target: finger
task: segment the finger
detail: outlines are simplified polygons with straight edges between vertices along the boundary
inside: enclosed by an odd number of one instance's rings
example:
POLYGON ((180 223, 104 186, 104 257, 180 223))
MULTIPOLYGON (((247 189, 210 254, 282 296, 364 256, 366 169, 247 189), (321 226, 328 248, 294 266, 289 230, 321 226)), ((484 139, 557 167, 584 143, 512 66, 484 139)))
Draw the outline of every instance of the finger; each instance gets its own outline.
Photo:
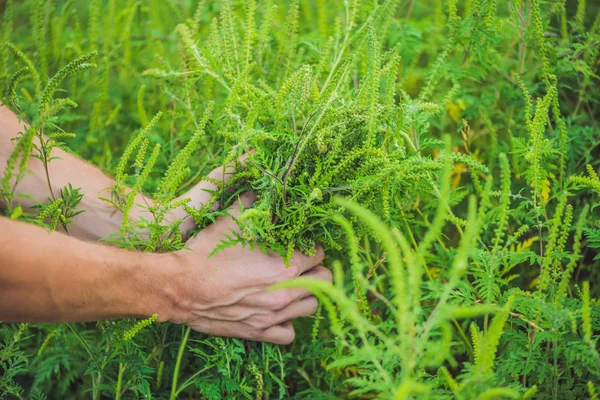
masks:
POLYGON ((322 265, 319 265, 302 274, 301 276, 324 280, 325 281, 332 282, 332 274, 330 270, 322 265))
POLYGON ((293 303, 281 310, 266 314, 256 314, 243 321, 255 329, 268 329, 273 326, 281 324, 284 322, 301 317, 306 317, 314 314, 319 306, 319 303, 315 296, 308 296, 293 303))
POLYGON ((260 314, 254 315, 243 321, 250 326, 258 330, 265 330, 271 328, 269 327, 280 325, 286 321, 301 317, 309 316, 315 313, 318 307, 318 300, 313 296, 309 296, 291 304, 287 307, 281 310, 267 314, 260 314))
MULTIPOLYGON (((232 231, 239 233, 240 229, 237 222, 235 220, 239 219, 244 209, 251 207, 256 200, 256 197, 253 192, 249 191, 241 194, 238 198, 227 210, 228 216, 222 216, 218 218, 216 224, 212 224, 212 229, 218 229, 219 231, 228 233, 232 231)), ((198 236, 203 236, 202 233, 207 233, 211 230, 204 229, 198 236)), ((221 234, 218 234, 219 237, 221 234)))
MULTIPOLYGON (((303 288, 295 288, 291 289, 283 289, 271 292, 262 292, 250 294, 241 300, 240 305, 244 305, 255 309, 276 310, 280 310, 286 307, 293 302, 311 295, 311 292, 303 288)), ((332 274, 330 270, 321 265, 319 265, 301 275, 303 276, 318 279, 330 282, 332 281, 332 274)))
MULTIPOLYGON (((312 297, 312 293, 306 289, 300 288, 286 289, 273 292, 268 292, 254 293, 244 298, 235 304, 219 306, 203 311, 203 317, 216 321, 238 322, 248 320, 265 321, 270 319, 274 314, 283 310, 289 307, 294 303, 300 302, 307 298, 312 297)), ((331 282, 332 278, 331 272, 326 268, 322 266, 318 266, 304 274, 303 276, 331 282)), ((282 320, 277 320, 272 322, 257 325, 264 328, 274 324, 279 324, 282 320)))
POLYGON ((270 314, 274 311, 268 309, 239 304, 234 304, 236 305, 217 307, 203 312, 203 316, 212 320, 230 322, 239 322, 244 321, 256 316, 270 314))
POLYGON ((293 256, 290 261, 290 265, 296 267, 296 275, 300 275, 305 272, 322 263, 324 259, 325 255, 323 248, 319 245, 316 245, 315 255, 305 255, 299 251, 295 251, 293 256))
POLYGON ((265 330, 262 334, 260 340, 282 345, 289 345, 294 340, 295 336, 295 331, 293 325, 289 320, 279 325, 273 326, 265 330))
MULTIPOLYGON (((268 325, 278 325, 286 321, 302 317, 313 315, 318 310, 318 300, 313 296, 309 296, 292 303, 287 307, 275 313, 271 316, 268 316, 269 320, 268 325)), ((265 319, 264 315, 253 317, 254 318, 265 319)))
MULTIPOLYGON (((186 193, 184 196, 192 198, 192 205, 195 207, 205 204, 213 198, 214 193, 218 191, 221 185, 226 182, 240 169, 245 167, 245 161, 249 155, 249 152, 240 157, 237 161, 229 164, 226 167, 220 166, 214 169, 208 174, 206 176, 205 180, 201 181, 186 193)), ((210 209, 215 210, 219 208, 219 202, 217 200, 210 209)))
POLYGON ((257 329, 244 322, 236 322, 216 321, 205 318, 199 318, 189 325, 192 329, 209 335, 214 336, 237 338, 256 341, 262 341, 285 345, 289 344, 295 339, 295 332, 292 323, 287 321, 279 325, 272 326, 265 330, 257 329))
POLYGON ((220 166, 216 168, 207 175, 207 177, 212 179, 221 180, 225 182, 236 172, 240 169, 244 169, 246 165, 245 161, 252 152, 244 154, 234 161, 225 166, 220 166))
POLYGON ((231 216, 235 218, 239 218, 243 210, 247 208, 250 208, 257 199, 256 195, 252 191, 248 191, 241 194, 238 198, 238 200, 233 203, 231 207, 228 211, 231 216))

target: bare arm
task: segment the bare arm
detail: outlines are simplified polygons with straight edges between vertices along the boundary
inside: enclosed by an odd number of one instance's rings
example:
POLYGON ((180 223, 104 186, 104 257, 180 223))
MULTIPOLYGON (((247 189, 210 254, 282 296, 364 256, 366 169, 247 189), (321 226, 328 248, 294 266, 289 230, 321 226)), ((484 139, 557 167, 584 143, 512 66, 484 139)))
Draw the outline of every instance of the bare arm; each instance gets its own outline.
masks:
POLYGON ((99 244, 81 241, 57 232, 52 232, 36 226, 0 217, 0 320, 26 322, 64 322, 126 317, 137 317, 160 313, 162 317, 168 303, 167 296, 154 280, 161 274, 168 274, 167 268, 156 269, 150 273, 151 266, 158 255, 131 252, 99 244))

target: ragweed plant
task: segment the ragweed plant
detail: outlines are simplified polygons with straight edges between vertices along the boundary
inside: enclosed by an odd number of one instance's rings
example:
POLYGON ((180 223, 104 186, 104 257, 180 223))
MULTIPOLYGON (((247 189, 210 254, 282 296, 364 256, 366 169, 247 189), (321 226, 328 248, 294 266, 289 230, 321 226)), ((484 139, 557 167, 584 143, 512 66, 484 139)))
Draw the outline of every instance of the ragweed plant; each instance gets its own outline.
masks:
POLYGON ((242 244, 279 252, 285 261, 296 248, 309 254, 317 243, 324 245, 335 277, 333 285, 302 278, 285 285, 309 288, 321 301, 318 315, 297 323, 298 340, 288 347, 209 337, 172 324, 127 320, 65 325, 0 324, 0 393, 9 398, 113 397, 118 398, 480 398, 595 398, 600 386, 598 260, 600 226, 597 221, 598 182, 598 63, 600 52, 600 13, 594 2, 440 0, 420 2, 384 0, 378 2, 131 0, 90 1, 1 1, 0 77, 2 102, 30 124, 18 138, 0 183, 0 198, 5 216, 65 231, 77 216, 81 195, 76 187, 67 187, 26 214, 19 205, 18 181, 27 173, 27 160, 37 156, 47 168, 54 147, 68 148, 114 175, 116 184, 106 202, 123 213, 121 231, 105 241, 137 251, 174 251, 185 246, 176 222, 165 218, 173 208, 183 207, 201 230, 223 211, 212 209, 215 201, 225 208, 244 190, 254 190, 259 200, 238 219, 242 234, 225 237, 215 251, 242 244), (214 202, 199 208, 177 197, 214 167, 226 164, 249 152, 246 165, 215 193, 214 202), (136 221, 129 215, 140 192, 155 197, 147 220, 136 221))

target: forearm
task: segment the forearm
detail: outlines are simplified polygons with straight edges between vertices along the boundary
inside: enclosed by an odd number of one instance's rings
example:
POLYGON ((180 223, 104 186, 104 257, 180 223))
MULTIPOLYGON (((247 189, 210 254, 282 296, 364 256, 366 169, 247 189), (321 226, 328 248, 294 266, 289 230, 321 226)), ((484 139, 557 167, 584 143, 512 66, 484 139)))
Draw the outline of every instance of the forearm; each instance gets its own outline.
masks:
MULTIPOLYGON (((60 189, 70 184, 75 188, 80 188, 83 197, 78 209, 85 211, 73 219, 69 229, 70 234, 79 238, 91 240, 96 240, 119 232, 123 214, 115 207, 99 199, 101 197, 110 198, 114 181, 103 173, 97 168, 73 155, 55 147, 52 152, 53 160, 47 164, 48 174, 41 160, 31 157, 27 166, 28 172, 16 186, 15 194, 23 194, 13 200, 28 209, 52 196, 50 190, 57 199, 60 195, 60 189)), ((0 119, 2 123, 0 127, 0 176, 14 147, 9 141, 25 129, 24 123, 18 121, 17 117, 7 108, 0 105, 0 119)), ((138 193, 129 219, 133 222, 142 218, 150 220, 153 215, 143 207, 152 205, 152 200, 138 193)), ((183 210, 179 210, 168 218, 175 219, 184 215, 183 210)), ((189 229, 188 225, 192 221, 187 221, 183 228, 189 229)))
POLYGON ((83 321, 127 317, 145 317, 157 313, 160 320, 168 319, 171 305, 175 302, 175 291, 170 289, 168 282, 176 280, 175 264, 165 261, 171 256, 132 252, 98 244, 80 241, 57 232, 52 232, 36 226, 0 217, 0 320, 10 322, 60 322, 83 321))

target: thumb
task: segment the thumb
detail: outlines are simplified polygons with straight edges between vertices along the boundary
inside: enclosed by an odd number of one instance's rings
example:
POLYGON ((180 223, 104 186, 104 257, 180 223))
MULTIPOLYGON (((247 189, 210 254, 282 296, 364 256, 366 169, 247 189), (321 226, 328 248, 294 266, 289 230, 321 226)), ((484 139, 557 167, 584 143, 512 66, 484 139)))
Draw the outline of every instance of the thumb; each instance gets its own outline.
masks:
MULTIPOLYGON (((225 166, 221 166, 216 168, 206 175, 204 180, 201 181, 181 196, 179 198, 189 198, 192 200, 187 204, 192 207, 197 208, 209 202, 213 197, 214 193, 218 191, 221 185, 226 182, 239 170, 245 168, 245 161, 251 153, 246 153, 233 162, 225 166)), ((212 208, 214 210, 220 206, 216 201, 212 208)))
POLYGON ((238 219, 241 215, 244 209, 251 207, 257 199, 256 195, 252 191, 248 191, 241 194, 228 210, 229 215, 234 218, 238 219))
POLYGON ((237 200, 226 210, 228 214, 218 217, 215 222, 202 230, 194 237, 188 240, 187 244, 191 247, 200 246, 210 242, 211 243, 216 243, 224 237, 223 235, 234 231, 239 233, 240 229, 236 220, 239 219, 244 209, 251 207, 256 200, 256 195, 252 192, 248 191, 241 194, 237 200))
POLYGON ((251 152, 244 154, 238 158, 234 161, 225 166, 220 166, 216 168, 207 175, 207 178, 220 181, 225 182, 234 174, 240 169, 245 168, 246 164, 246 159, 253 153, 251 152))

